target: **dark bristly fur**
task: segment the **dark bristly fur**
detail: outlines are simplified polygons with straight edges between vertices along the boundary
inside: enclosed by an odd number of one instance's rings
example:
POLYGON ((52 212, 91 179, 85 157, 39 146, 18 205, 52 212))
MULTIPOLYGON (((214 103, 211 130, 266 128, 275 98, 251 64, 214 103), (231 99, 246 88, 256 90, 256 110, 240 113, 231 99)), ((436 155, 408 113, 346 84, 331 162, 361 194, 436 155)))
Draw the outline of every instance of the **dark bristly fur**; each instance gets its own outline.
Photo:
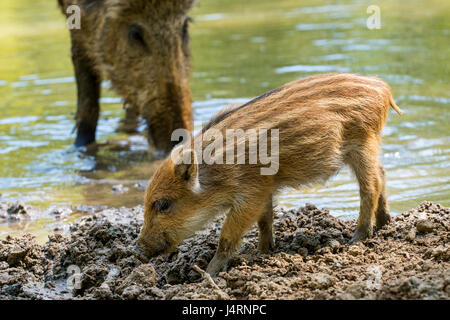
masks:
POLYGON ((69 5, 78 5, 81 9, 81 29, 70 30, 72 46, 72 57, 77 80, 78 102, 76 117, 77 135, 75 145, 82 146, 94 142, 99 110, 100 84, 102 80, 110 80, 114 90, 124 98, 128 118, 123 129, 132 131, 136 126, 139 113, 147 121, 150 146, 154 149, 168 153, 175 143, 171 141, 171 135, 174 130, 180 128, 192 130, 192 121, 191 98, 189 85, 190 73, 190 54, 188 28, 189 19, 187 13, 193 4, 193 0, 57 0, 65 15, 69 5))

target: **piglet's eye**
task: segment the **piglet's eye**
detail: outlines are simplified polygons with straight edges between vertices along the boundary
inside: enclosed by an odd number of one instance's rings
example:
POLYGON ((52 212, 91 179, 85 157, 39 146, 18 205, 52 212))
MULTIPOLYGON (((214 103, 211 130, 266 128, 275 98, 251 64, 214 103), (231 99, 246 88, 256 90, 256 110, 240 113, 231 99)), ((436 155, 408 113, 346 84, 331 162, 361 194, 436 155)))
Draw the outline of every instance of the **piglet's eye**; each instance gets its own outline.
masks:
POLYGON ((153 208, 157 211, 161 213, 165 213, 170 209, 172 202, 170 199, 163 198, 163 199, 156 200, 153 204, 153 208))

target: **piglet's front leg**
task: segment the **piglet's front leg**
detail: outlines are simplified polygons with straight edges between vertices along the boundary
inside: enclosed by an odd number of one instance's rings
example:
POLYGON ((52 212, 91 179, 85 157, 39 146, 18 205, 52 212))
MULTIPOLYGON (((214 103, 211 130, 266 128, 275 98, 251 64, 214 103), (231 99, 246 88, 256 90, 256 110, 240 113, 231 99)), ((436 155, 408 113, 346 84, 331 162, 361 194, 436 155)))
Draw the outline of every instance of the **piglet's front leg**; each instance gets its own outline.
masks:
POLYGON ((266 204, 258 199, 258 204, 251 202, 246 204, 244 208, 240 208, 237 210, 232 210, 227 216, 221 231, 218 247, 216 252, 213 258, 210 262, 207 268, 207 272, 213 277, 222 271, 226 271, 228 265, 237 249, 238 249, 242 238, 247 229, 259 220, 264 213, 266 208, 266 204))
POLYGON ((222 245, 222 247, 219 240, 219 246, 213 258, 208 265, 206 272, 213 276, 217 275, 219 272, 226 271, 229 263, 231 261, 233 252, 227 252, 223 249, 222 248, 226 246, 222 245))

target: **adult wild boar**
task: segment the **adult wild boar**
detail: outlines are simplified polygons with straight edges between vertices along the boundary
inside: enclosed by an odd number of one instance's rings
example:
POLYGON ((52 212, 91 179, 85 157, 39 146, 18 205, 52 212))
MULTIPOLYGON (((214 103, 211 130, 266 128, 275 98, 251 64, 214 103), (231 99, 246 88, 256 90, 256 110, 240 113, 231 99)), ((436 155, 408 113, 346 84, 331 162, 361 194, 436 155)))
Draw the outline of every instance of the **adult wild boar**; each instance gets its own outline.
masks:
POLYGON ((75 5, 79 7, 81 12, 80 29, 70 29, 72 49, 72 56, 78 92, 76 119, 77 134, 75 146, 84 146, 94 142, 99 110, 100 85, 102 80, 110 80, 114 91, 124 98, 128 121, 132 121, 140 113, 147 123, 149 144, 153 150, 168 153, 176 142, 171 142, 171 133, 178 128, 192 129, 192 119, 191 98, 189 86, 190 70, 190 53, 188 27, 189 21, 187 13, 196 0, 57 0, 64 14, 71 16, 70 6, 75 5))

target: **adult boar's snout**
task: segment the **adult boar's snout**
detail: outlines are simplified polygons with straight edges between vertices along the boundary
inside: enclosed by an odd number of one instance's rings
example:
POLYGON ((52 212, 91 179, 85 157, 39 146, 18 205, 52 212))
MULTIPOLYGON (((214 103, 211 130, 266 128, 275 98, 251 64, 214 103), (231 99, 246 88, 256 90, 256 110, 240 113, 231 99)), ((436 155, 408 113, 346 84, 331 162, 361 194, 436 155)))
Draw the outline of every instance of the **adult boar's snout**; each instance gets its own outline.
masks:
POLYGON ((170 152, 174 146, 179 142, 171 140, 173 131, 177 129, 183 128, 187 130, 192 130, 192 119, 191 98, 188 83, 184 84, 180 81, 175 81, 166 82, 160 86, 157 99, 152 100, 149 104, 144 107, 144 117, 147 121, 148 129, 149 144, 157 150, 166 154, 170 152))

